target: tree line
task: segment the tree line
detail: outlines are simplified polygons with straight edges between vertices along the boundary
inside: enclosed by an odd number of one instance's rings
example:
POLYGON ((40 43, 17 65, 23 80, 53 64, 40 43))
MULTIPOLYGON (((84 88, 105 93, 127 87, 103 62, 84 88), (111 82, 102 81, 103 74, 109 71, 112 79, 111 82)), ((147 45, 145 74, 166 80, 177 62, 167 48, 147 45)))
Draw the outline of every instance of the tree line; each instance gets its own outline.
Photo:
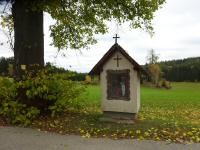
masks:
MULTIPOLYGON (((81 73, 74 71, 68 70, 64 68, 60 67, 58 67, 54 65, 49 62, 48 61, 45 65, 46 68, 50 68, 51 72, 51 73, 58 74, 66 73, 70 73, 73 75, 69 78, 73 81, 85 81, 85 75, 86 77, 87 73, 81 73)), ((6 57, 0 57, 0 76, 13 76, 11 75, 10 74, 11 70, 13 70, 11 66, 10 68, 9 65, 13 66, 14 62, 14 58, 12 57, 4 58, 6 57)))
POLYGON ((7 58, 3 57, 0 57, 0 75, 5 76, 9 75, 9 64, 14 64, 14 58, 12 57, 7 58))
MULTIPOLYGON (((200 57, 196 57, 192 58, 188 58, 176 60, 166 61, 157 62, 160 67, 162 71, 162 77, 169 81, 174 81, 178 82, 189 81, 191 82, 200 81, 200 57)), ((3 57, 0 57, 0 75, 5 75, 5 76, 9 75, 9 64, 13 64, 14 62, 14 58, 12 57, 7 58, 3 57)), ((87 74, 88 73, 80 73, 73 71, 74 75, 72 78, 72 80, 79 81, 84 81, 87 74)), ((70 71, 63 68, 54 66, 50 63, 46 63, 46 66, 50 66, 54 72, 55 73, 63 73, 68 71, 70 71)), ((146 68, 146 64, 144 67, 146 68)))
POLYGON ((161 68, 163 73, 163 77, 168 80, 171 81, 181 82, 188 81, 194 82, 196 81, 200 81, 200 57, 194 57, 192 58, 188 58, 176 60, 166 61, 159 62, 159 64, 161 68))

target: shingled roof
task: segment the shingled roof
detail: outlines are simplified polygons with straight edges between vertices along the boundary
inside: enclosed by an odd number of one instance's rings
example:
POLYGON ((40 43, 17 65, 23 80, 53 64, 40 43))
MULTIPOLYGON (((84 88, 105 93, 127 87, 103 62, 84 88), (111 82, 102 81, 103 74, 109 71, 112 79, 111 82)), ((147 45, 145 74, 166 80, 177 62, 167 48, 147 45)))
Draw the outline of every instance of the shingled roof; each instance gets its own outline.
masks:
POLYGON ((133 64, 135 70, 139 71, 140 72, 145 72, 143 68, 130 56, 129 55, 118 43, 115 43, 108 51, 100 60, 92 69, 89 73, 89 75, 99 75, 104 65, 109 59, 109 58, 113 56, 114 53, 118 51, 119 52, 126 58, 127 58, 127 61, 128 59, 130 63, 133 64))

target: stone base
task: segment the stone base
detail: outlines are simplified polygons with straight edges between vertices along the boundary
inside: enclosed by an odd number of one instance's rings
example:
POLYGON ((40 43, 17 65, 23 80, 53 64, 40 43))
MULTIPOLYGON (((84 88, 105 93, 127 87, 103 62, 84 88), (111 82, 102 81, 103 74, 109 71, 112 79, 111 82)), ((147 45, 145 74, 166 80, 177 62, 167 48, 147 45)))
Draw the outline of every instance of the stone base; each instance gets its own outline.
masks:
POLYGON ((107 122, 122 123, 130 124, 134 124, 135 123, 137 118, 137 114, 135 113, 130 113, 120 112, 116 112, 104 111, 103 113, 103 117, 100 118, 100 121, 107 122))

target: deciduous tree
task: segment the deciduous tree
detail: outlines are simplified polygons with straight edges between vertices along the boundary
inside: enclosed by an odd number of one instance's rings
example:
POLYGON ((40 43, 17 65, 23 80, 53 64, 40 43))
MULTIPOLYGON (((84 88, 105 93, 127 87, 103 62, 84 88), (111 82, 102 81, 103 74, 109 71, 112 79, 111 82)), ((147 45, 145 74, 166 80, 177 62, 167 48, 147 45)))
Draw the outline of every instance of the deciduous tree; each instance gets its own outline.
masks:
POLYGON ((149 75, 150 73, 151 80, 153 83, 157 85, 161 77, 161 72, 162 74, 160 66, 156 63, 159 63, 157 62, 159 58, 159 57, 152 48, 149 52, 148 56, 147 57, 148 69, 149 75))
POLYGON ((88 45, 96 43, 95 34, 103 34, 107 32, 108 28, 106 22, 114 19, 118 21, 119 23, 128 22, 130 23, 130 27, 135 28, 141 28, 146 30, 150 32, 153 30, 151 22, 153 18, 153 13, 166 1, 164 0, 93 0, 25 0, 2 0, 11 2, 12 6, 12 13, 14 24, 15 39, 14 46, 14 54, 16 69, 17 77, 21 75, 21 70, 20 66, 26 64, 24 65, 38 64, 42 66, 44 65, 44 51, 43 28, 43 12, 49 13, 56 23, 50 27, 51 32, 51 36, 53 39, 53 45, 59 49, 65 49, 69 48, 74 49, 78 49, 87 47, 88 45))
POLYGON ((158 85, 158 83, 161 77, 161 73, 162 73, 159 65, 157 64, 149 64, 148 69, 148 71, 150 74, 152 82, 156 85, 158 85))
POLYGON ((156 64, 159 58, 159 56, 155 53, 154 49, 151 49, 149 52, 148 56, 147 57, 147 63, 150 64, 156 64))

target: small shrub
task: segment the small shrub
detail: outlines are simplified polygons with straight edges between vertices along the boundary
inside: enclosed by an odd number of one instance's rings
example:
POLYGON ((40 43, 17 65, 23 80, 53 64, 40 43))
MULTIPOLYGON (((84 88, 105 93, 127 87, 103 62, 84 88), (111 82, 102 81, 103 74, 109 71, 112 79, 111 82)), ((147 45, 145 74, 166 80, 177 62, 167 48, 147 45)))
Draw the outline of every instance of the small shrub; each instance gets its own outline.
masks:
POLYGON ((9 123, 16 124, 22 124, 26 126, 27 125, 31 123, 31 120, 38 116, 38 115, 40 112, 37 108, 33 107, 26 107, 26 105, 13 100, 14 101, 9 100, 11 101, 4 101, 2 104, 0 114, 6 117, 9 123))
POLYGON ((4 100, 13 99, 16 95, 16 88, 12 85, 14 85, 14 82, 12 78, 1 77, 0 75, 0 107, 3 101, 4 100))
POLYGON ((12 78, 0 77, 0 115, 2 115, 8 119, 6 120, 10 123, 15 124, 20 123, 18 124, 28 125, 32 119, 36 117, 39 113, 39 111, 38 109, 33 107, 27 108, 26 105, 19 102, 15 99, 17 94, 16 89, 16 84, 12 78))
POLYGON ((91 77, 88 75, 86 75, 85 78, 85 82, 86 84, 90 84, 92 81, 91 77))
POLYGON ((170 82, 165 79, 162 79, 158 84, 159 89, 160 88, 164 88, 169 89, 171 88, 171 86, 170 82))
POLYGON ((98 85, 99 83, 99 76, 94 76, 92 77, 88 75, 86 75, 85 78, 85 82, 83 83, 93 85, 98 85))

